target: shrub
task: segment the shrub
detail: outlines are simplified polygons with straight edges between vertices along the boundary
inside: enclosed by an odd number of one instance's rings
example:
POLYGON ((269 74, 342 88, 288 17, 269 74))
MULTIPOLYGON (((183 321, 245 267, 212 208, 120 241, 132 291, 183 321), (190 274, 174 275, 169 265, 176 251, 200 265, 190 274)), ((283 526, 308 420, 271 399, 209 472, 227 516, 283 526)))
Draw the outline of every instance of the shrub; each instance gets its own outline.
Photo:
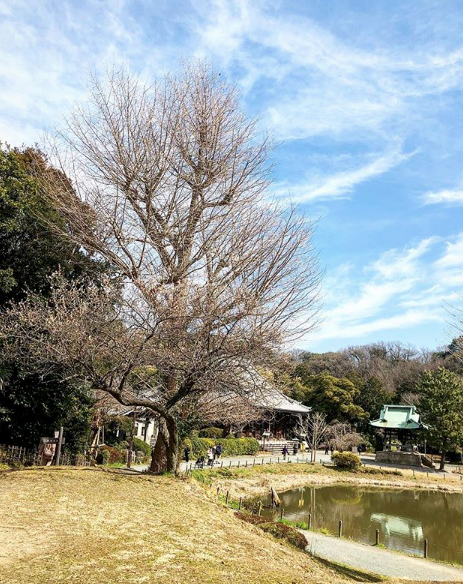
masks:
POLYGON ((279 538, 285 539, 287 542, 296 547, 303 550, 308 546, 308 542, 304 535, 295 528, 291 526, 281 523, 270 522, 258 526, 265 531, 272 534, 274 537, 279 538))
POLYGON ((308 543, 304 535, 300 533, 297 529, 290 525, 279 522, 273 522, 266 518, 253 514, 238 512, 235 516, 244 521, 256 525, 265 531, 272 534, 274 537, 284 539, 289 543, 300 549, 304 549, 307 547, 308 543))
POLYGON ((238 518, 248 523, 250 523, 256 525, 263 524, 267 524, 269 520, 267 519, 269 518, 262 517, 256 514, 249 513, 237 512, 236 515, 238 518))
POLYGON ((259 444, 257 440, 253 438, 227 438, 218 440, 209 438, 195 438, 194 436, 191 438, 187 438, 184 442, 184 447, 189 445, 191 458, 196 458, 200 456, 206 456, 208 449, 215 446, 219 443, 222 445, 222 456, 229 456, 252 455, 256 454, 259 449, 259 444))
POLYGON ((222 438, 223 434, 223 430, 221 428, 213 427, 210 427, 202 429, 199 432, 199 437, 204 438, 208 438, 217 439, 222 438))
POLYGON ((120 450, 116 448, 106 445, 102 445, 99 449, 96 459, 98 464, 105 464, 120 463, 124 462, 124 457, 120 450))
POLYGON ((148 443, 134 436, 133 441, 133 450, 140 451, 142 451, 145 457, 150 457, 151 455, 151 448, 148 443))
POLYGON ((334 452, 331 458, 337 468, 345 468, 351 470, 358 470, 361 466, 361 461, 359 456, 351 452, 334 452))

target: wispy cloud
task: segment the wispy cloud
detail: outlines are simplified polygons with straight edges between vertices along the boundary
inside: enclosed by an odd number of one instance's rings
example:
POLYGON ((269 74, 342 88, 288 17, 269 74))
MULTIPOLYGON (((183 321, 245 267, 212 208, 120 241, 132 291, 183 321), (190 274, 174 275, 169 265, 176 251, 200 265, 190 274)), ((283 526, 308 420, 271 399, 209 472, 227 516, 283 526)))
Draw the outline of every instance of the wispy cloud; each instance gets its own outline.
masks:
POLYGON ((461 235, 454 241, 450 241, 446 242, 446 249, 444 254, 433 264, 437 268, 463 268, 463 234, 459 234, 461 235))
POLYGON ((366 182, 375 177, 382 175, 396 166, 412 157, 417 152, 404 153, 398 149, 388 153, 377 157, 360 167, 344 171, 321 177, 315 180, 302 184, 292 185, 288 183, 279 183, 275 185, 274 196, 288 198, 295 202, 308 202, 320 199, 333 199, 345 198, 352 193, 359 184, 366 182))
POLYGON ((422 200, 425 205, 436 204, 445 204, 451 206, 458 206, 463 205, 463 188, 459 188, 452 190, 444 190, 433 192, 429 192, 422 196, 422 200))
POLYGON ((355 277, 360 270, 342 270, 342 275, 329 281, 329 292, 326 297, 327 311, 327 318, 318 331, 312 334, 308 342, 312 345, 326 340, 349 339, 354 343, 361 337, 393 330, 399 330, 430 323, 444 323, 445 317, 444 302, 457 301, 463 282, 463 276, 461 272, 463 265, 463 233, 460 233, 442 247, 444 243, 441 237, 432 237, 422 240, 415 245, 400 249, 391 249, 384 253, 376 260, 363 267, 363 278, 355 277))

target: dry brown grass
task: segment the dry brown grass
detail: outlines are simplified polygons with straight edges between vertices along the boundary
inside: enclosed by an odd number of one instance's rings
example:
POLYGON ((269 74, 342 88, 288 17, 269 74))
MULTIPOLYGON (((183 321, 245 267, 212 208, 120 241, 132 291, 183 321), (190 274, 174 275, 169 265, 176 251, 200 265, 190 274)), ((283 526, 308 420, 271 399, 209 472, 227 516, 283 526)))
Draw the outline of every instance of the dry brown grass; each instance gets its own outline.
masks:
POLYGON ((215 503, 205 490, 193 481, 186 482, 167 477, 133 476, 117 471, 60 468, 56 469, 39 469, 0 473, 0 583, 5 584, 44 584, 69 583, 73 584, 166 583, 264 583, 268 584, 333 583, 358 580, 317 562, 303 552, 278 541, 254 527, 238 520, 231 511, 215 503))

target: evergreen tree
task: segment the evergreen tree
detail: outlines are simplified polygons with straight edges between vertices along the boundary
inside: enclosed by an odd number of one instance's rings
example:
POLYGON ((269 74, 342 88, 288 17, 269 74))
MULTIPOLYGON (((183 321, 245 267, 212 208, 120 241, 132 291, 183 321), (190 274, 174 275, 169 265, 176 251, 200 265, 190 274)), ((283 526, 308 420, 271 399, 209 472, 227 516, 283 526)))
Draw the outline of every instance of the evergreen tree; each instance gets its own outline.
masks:
POLYGON ((460 447, 463 443, 463 383, 460 377, 454 373, 443 368, 433 371, 429 371, 422 374, 416 389, 420 396, 419 408, 424 422, 428 425, 428 438, 429 444, 434 446, 440 450, 442 456, 441 460, 440 469, 444 469, 446 452, 450 449, 460 447))
MULTIPOLYGON (((42 181, 51 173, 59 173, 47 161, 41 152, 33 148, 13 149, 0 146, 0 309, 6 307, 10 301, 20 301, 29 290, 47 297, 49 287, 49 276, 58 270, 69 280, 84 274, 96 279, 105 267, 58 235, 53 225, 62 227, 65 223, 45 196, 42 181)), ((0 443, 9 443, 31 447, 35 446, 41 436, 48 435, 60 425, 66 426, 67 450, 80 450, 89 430, 89 419, 92 400, 84 387, 64 381, 55 370, 54 375, 42 376, 31 375, 15 362, 6 362, 0 358, 0 443)))

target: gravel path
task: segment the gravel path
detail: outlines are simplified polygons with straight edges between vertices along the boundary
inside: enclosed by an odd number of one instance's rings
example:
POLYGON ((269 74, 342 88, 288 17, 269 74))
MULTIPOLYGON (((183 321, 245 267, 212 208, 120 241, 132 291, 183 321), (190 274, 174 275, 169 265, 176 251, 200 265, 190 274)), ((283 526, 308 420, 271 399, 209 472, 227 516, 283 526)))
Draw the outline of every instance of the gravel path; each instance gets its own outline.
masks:
POLYGON ((307 550, 314 555, 329 560, 355 568, 386 576, 404 579, 427 581, 463 581, 463 570, 452 566, 438 563, 423 559, 406 556, 392 551, 344 539, 337 538, 310 531, 301 530, 309 543, 307 550))

